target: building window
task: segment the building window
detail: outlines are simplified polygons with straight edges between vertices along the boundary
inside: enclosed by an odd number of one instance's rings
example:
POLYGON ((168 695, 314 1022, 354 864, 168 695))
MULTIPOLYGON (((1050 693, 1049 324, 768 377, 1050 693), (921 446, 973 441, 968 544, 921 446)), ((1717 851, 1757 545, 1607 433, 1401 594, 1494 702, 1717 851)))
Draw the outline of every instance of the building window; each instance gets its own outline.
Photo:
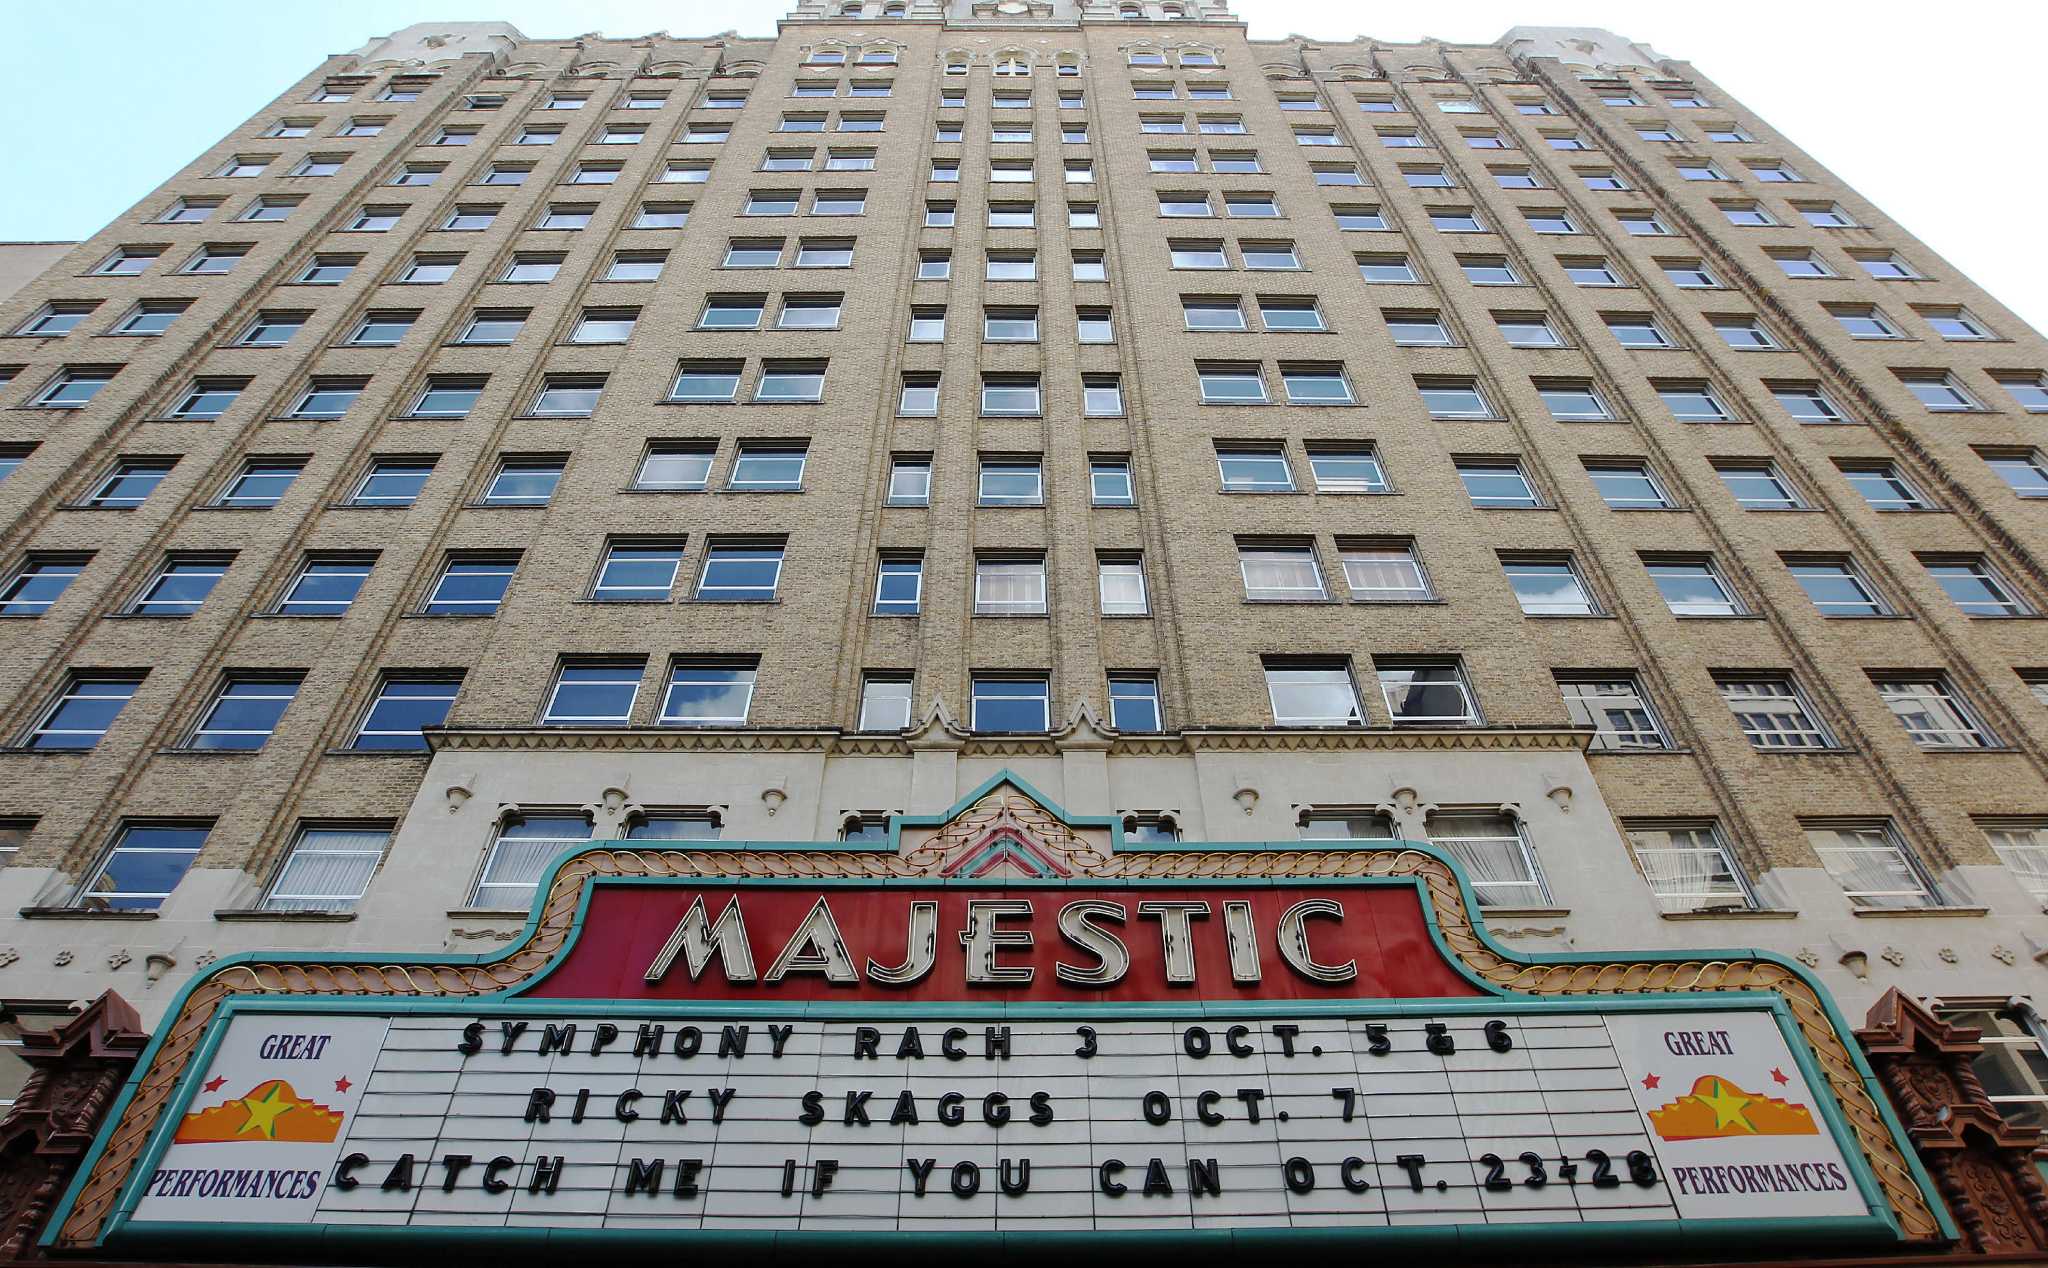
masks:
POLYGON ((417 497, 433 468, 432 461, 375 460, 350 494, 346 504, 352 506, 410 506, 417 497))
POLYGON ((1217 456, 1222 487, 1225 492, 1293 492, 1295 487, 1283 447, 1275 446, 1218 447, 1217 456))
POLYGON ((1901 373, 1900 379, 1911 393, 1931 412, 1981 412, 1986 408, 1970 394, 1951 373, 1919 373, 1901 373))
POLYGON ((756 403, 812 403, 821 400, 826 363, 822 361, 790 361, 770 360, 764 362, 753 398, 756 403))
POLYGON ((1115 341, 1110 310, 1106 308, 1076 307, 1076 324, 1078 341, 1085 344, 1109 344, 1115 341))
POLYGON ((1607 314, 1605 320, 1609 331, 1622 346, 1634 348, 1666 348, 1674 346, 1669 337, 1650 314, 1607 314))
POLYGON ((123 823, 104 859, 95 868, 91 879, 81 886, 70 905, 86 911, 156 911, 173 891, 203 847, 210 830, 208 826, 132 821, 123 823))
POLYGON ((2048 375, 2035 373, 2018 375, 2008 374, 1998 374, 1993 376, 2022 409, 2029 413, 2048 413, 2048 375))
MULTIPOLYGON (((1467 281, 1474 285, 1501 286, 1522 284, 1522 280, 1510 262, 1504 256, 1482 255, 1462 255, 1457 257, 1461 269, 1467 281)), ((1403 280, 1413 281, 1417 279, 1411 276, 1403 280)), ((1391 280, 1387 279, 1375 279, 1368 276, 1368 280, 1391 280)))
POLYGON ((30 402, 32 407, 51 409, 75 409, 85 407, 112 379, 114 370, 67 369, 59 372, 30 402))
POLYGON ((592 586, 589 599, 600 602, 665 602, 670 599, 682 556, 682 545, 676 542, 615 542, 608 545, 592 586))
POLYGON ((1041 733, 1050 729, 1049 681, 1043 677, 977 675, 972 678, 970 726, 977 733, 1041 733))
POLYGON ((168 557, 125 610, 128 615, 162 617, 187 617, 196 612, 227 570, 233 555, 173 555, 168 557))
POLYGON ((1635 674, 1582 676, 1560 673, 1556 679, 1568 715, 1573 725, 1594 727, 1595 733, 1590 746, 1595 751, 1627 751, 1660 750, 1672 747, 1668 736, 1635 674))
POLYGON ((1043 615, 1048 611, 1045 562, 1042 556, 1027 558, 1004 558, 999 556, 978 558, 976 562, 974 606, 975 615, 1043 615))
POLYGON ((1255 545, 1238 546, 1240 570, 1247 601, 1323 601, 1329 598, 1312 545, 1255 545))
POLYGON ((659 279, 664 269, 667 258, 667 252, 621 251, 615 254, 602 280, 618 282, 651 282, 659 279))
POLYGON ((1678 420, 1694 422, 1728 422, 1732 416, 1727 408, 1720 400, 1712 385, 1702 380, 1685 380, 1681 381, 1653 381, 1653 387, 1678 420))
POLYGON ((341 418, 355 402, 366 383, 364 379, 316 378, 295 399, 286 413, 286 417, 295 419, 328 420, 341 418))
POLYGON ((1645 557, 1645 567, 1673 615, 1684 617, 1729 617, 1742 615, 1744 611, 1733 590, 1710 558, 1683 558, 1665 559, 1645 557))
POLYGON ((707 487, 715 449, 710 445, 677 445, 656 442, 649 447, 636 473, 633 488, 640 490, 679 491, 697 491, 707 487))
POLYGON ((1534 509, 1543 505, 1518 462, 1508 460, 1454 459, 1454 467, 1473 505, 1480 508, 1534 509))
POLYGON ((569 660, 561 664, 540 721, 543 726, 593 726, 624 725, 629 722, 645 666, 638 660, 602 661, 569 660))
MULTIPOLYGON (((364 315, 351 331, 346 342, 352 346, 388 347, 397 345, 410 330, 418 316, 417 310, 372 311, 364 315)), ((292 329, 296 330, 298 323, 303 321, 303 315, 293 315, 295 319, 292 329)))
POLYGON ((1308 456, 1316 492, 1333 494, 1356 493, 1385 493, 1391 490, 1377 452, 1370 445, 1346 446, 1316 444, 1308 447, 1308 456))
POLYGON ((857 730, 873 732, 892 732, 908 729, 912 723, 913 701, 913 681, 910 675, 874 672, 864 675, 860 711, 857 730))
POLYGON ((1626 825, 1629 842, 1638 866, 1662 910, 1669 913, 1752 909, 1757 905, 1746 879, 1714 822, 1626 825))
POLYGON ((1395 725, 1474 725, 1480 721, 1478 710, 1461 665, 1454 660, 1376 661, 1376 672, 1382 696, 1395 725))
POLYGON ((143 673, 104 673, 93 671, 73 671, 22 742, 24 748, 39 750, 83 750, 95 748, 142 683, 143 673))
POLYGON ((1782 383, 1768 385, 1773 396, 1796 421, 1809 424, 1838 424, 1850 421, 1827 393, 1816 383, 1782 383))
POLYGON ((121 459, 84 500, 83 505, 97 509, 132 509, 141 505, 170 472, 175 460, 121 459))
POLYGON ((1341 365, 1330 364, 1282 362, 1280 366, 1280 374, 1288 404, 1348 405, 1356 402, 1341 365))
POLYGON ((1427 830, 1430 842, 1450 855, 1461 865, 1481 907, 1540 908, 1551 902, 1535 856, 1517 821, 1506 814, 1432 812, 1427 817, 1427 830))
POLYGON ((386 675, 379 684, 378 692, 357 729, 349 747, 358 750, 393 751, 425 751, 429 746, 421 728, 444 726, 462 682, 459 675, 419 675, 395 673, 386 675))
POLYGON ((528 311, 524 309, 478 309, 470 316, 455 342, 462 345, 477 345, 498 346, 511 344, 522 330, 528 311))
POLYGON ((743 726, 747 720, 758 671, 754 665, 725 661, 678 660, 672 664, 659 720, 662 725, 743 726))
POLYGON ((488 380, 481 376, 431 376, 414 398, 410 409, 405 412, 405 417, 450 418, 465 418, 474 406, 488 380))
POLYGON ((454 555, 448 559, 421 609, 425 616, 495 616, 518 564, 517 555, 454 555))
POLYGON ((1972 1059, 1973 1070, 1990 1100, 2008 1124, 2034 1128, 2048 1127, 2048 1033, 2039 1014, 2029 1007, 2017 1004, 2003 1007, 1945 1007, 1937 1010, 1943 1020, 1953 1025, 1977 1029, 1983 1051, 1972 1059))
POLYGON ((1482 391, 1476 379, 1425 377, 1418 376, 1415 381, 1419 393, 1431 417, 1437 419, 1491 419, 1499 417, 1482 391))
POLYGON ((1037 416, 1040 411, 1040 387, 1037 375, 995 374, 984 374, 982 379, 980 408, 983 415, 994 416, 1037 416))
POLYGON ((1385 814, 1366 810, 1330 809, 1303 810, 1297 821, 1299 837, 1304 840, 1393 840, 1397 838, 1390 820, 1385 814))
POLYGON ((921 609, 922 557, 918 555, 884 555, 879 562, 873 608, 874 615, 899 616, 917 616, 921 609))
POLYGON ((1853 561, 1845 557, 1788 556, 1786 560, 1788 570, 1824 617, 1871 617, 1892 615, 1889 606, 1853 561))
POLYGON ((1301 661, 1269 658, 1263 666, 1274 723, 1281 726, 1362 726, 1365 718, 1348 664, 1340 661, 1301 661))
POLYGON ((736 395, 743 365, 736 361, 683 361, 668 399, 675 402, 730 403, 736 395))
POLYGON ((2015 451, 1979 451, 1990 470, 2004 481, 2014 494, 2023 498, 2048 498, 2048 459, 2037 449, 2015 451))
POLYGON ((1150 614, 1142 560, 1134 555, 1103 555, 1098 560, 1098 588, 1101 614, 1107 616, 1146 616, 1150 614))
POLYGON ((1360 602, 1414 602, 1430 600, 1435 597, 1412 543, 1340 545, 1340 556, 1347 586, 1353 599, 1360 602))
POLYGON ((165 417, 175 420, 210 420, 218 418, 232 406, 249 380, 244 378, 203 377, 195 380, 168 410, 165 417))
POLYGON ((1848 482, 1875 511, 1922 511, 1932 509, 1931 505, 1893 463, 1886 461, 1857 461, 1837 460, 1838 468, 1848 482))
POLYGON ((286 859, 269 886, 259 906, 266 911, 309 912, 347 912, 363 897, 390 840, 389 828, 302 826, 286 859))
POLYGON ((1589 477, 1607 506, 1617 510, 1671 509, 1674 504, 1649 465, 1640 461, 1589 462, 1585 464, 1589 477))
POLYGON ((346 615, 372 571, 376 555, 330 555, 309 557, 288 585, 275 610, 277 615, 335 617, 346 615))
POLYGON ((1922 562, 1930 575, 1962 612, 1973 617, 2015 617, 2032 615, 2032 608, 1980 557, 1967 558, 1923 558, 1922 562))
POLYGON ((265 745, 300 688, 302 675, 228 675, 208 710, 184 747, 203 750, 256 750, 265 745))
POLYGON ((1884 909, 1937 907, 1944 904, 1941 897, 1888 819, 1803 825, 1807 840, 1854 907, 1884 909))
POLYGON ((1812 712, 1794 681, 1789 676, 1716 676, 1716 686, 1752 746, 1762 750, 1801 749, 1830 749, 1836 746, 1834 738, 1812 712))
POLYGON ((46 554, 29 556, 0 587, 0 616, 31 617, 42 615, 72 583, 92 557, 89 553, 74 554, 46 554))
POLYGON ((1561 421, 1606 421, 1616 416, 1590 380, 1580 379, 1535 380, 1535 386, 1554 419, 1561 421))
POLYGON ((496 205, 458 205, 441 224, 440 228, 445 231, 457 231, 474 232, 489 228, 494 221, 497 213, 501 208, 496 205))
POLYGON ((1135 505, 1134 487, 1129 459, 1124 457, 1092 457, 1090 461, 1090 499, 1093 506, 1126 507, 1135 505))
POLYGON ((1502 558, 1502 568, 1524 614, 1535 616, 1591 616, 1599 612, 1589 589, 1569 556, 1511 556, 1502 558))
POLYGON ((2026 893, 2038 902, 2048 902, 2048 820, 1983 822, 1979 824, 1989 844, 2026 893))
POLYGON ((557 855, 586 843, 591 837, 591 823, 581 815, 554 815, 536 814, 509 819, 499 828, 486 852, 471 899, 471 906, 489 910, 525 911, 533 906, 542 874, 557 855))
POLYGON ((606 380, 603 375, 552 375, 545 378, 527 413, 531 417, 589 417, 595 410, 606 380))
POLYGON ((695 594, 695 600, 706 602, 773 602, 776 598, 784 552, 782 544, 712 544, 707 553, 695 594))
POLYGON ((1164 729, 1156 674, 1112 674, 1108 678, 1109 720, 1111 727, 1121 732, 1156 732, 1164 729))
POLYGON ((1919 748, 1938 750, 1963 750, 1996 747, 1997 741, 1975 717, 1974 713, 1943 674, 1916 676, 1872 676, 1876 690, 1919 748))

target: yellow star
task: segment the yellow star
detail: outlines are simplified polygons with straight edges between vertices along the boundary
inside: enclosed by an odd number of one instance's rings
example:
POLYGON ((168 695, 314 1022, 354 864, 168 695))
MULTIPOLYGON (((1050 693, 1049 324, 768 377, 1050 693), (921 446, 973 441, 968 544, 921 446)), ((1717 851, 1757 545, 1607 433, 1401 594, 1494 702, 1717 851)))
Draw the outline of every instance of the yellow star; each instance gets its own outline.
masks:
POLYGON ((266 1138, 275 1139, 276 1119, 284 1113, 297 1107, 293 1102, 281 1099, 282 1085, 272 1082, 267 1096, 260 1100, 253 1096, 244 1098, 239 1102, 249 1114, 245 1122, 237 1131, 237 1135, 258 1132, 266 1138))
POLYGON ((1757 1129, 1741 1113, 1742 1109, 1755 1098, 1737 1095, 1729 1091, 1728 1085, 1719 1079, 1713 1082, 1713 1095, 1696 1094, 1695 1098, 1714 1111, 1716 1117, 1715 1130, 1732 1124, 1753 1135, 1757 1129))

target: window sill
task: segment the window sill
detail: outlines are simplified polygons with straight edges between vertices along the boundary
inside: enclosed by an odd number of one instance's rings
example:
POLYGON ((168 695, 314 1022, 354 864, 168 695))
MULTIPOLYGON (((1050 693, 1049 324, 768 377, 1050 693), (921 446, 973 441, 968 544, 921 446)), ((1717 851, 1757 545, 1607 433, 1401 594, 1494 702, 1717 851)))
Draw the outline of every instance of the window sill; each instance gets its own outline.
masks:
POLYGON ((159 911, 96 910, 69 906, 32 906, 19 909, 18 914, 25 919, 143 921, 153 921, 159 918, 159 911))
POLYGON ((408 612, 401 614, 401 619, 418 619, 442 621, 492 620, 498 613, 442 613, 408 612))
POLYGON ((550 504, 545 502, 524 503, 469 501, 461 504, 461 509, 498 510, 545 510, 550 504))
POLYGON ((190 620, 194 614, 160 614, 129 612, 106 613, 101 619, 124 621, 177 621, 190 620))
POLYGON ((1562 907, 1490 907, 1482 906, 1478 909, 1489 922, 1503 918, 1522 919, 1565 918, 1570 916, 1572 910, 1562 907))
POLYGON ((1936 906, 1919 908, 1873 908, 1851 907, 1851 915, 1860 918, 1912 918, 1981 917, 1989 914, 1989 908, 1970 906, 1936 906))
POLYGON ((1681 912, 1660 912, 1661 919, 1668 921, 1759 920, 1788 920, 1797 919, 1800 913, 1790 909, 1729 908, 1725 909, 1699 909, 1681 912))
POLYGON ((1525 619, 1533 621, 1565 621, 1610 620, 1618 619, 1617 614, 1601 612, 1575 613, 1550 613, 1534 614, 1524 612, 1525 619))
POLYGON ((196 757, 210 759, 250 758, 264 751, 262 748, 239 749, 176 747, 167 746, 155 750, 155 755, 163 757, 196 757))
POLYGON ((502 909, 467 907, 448 910, 445 914, 449 919, 475 919, 477 918, 526 920, 530 911, 523 909, 502 909))
POLYGON ((429 758, 432 754, 429 748, 423 746, 417 749, 338 748, 328 748, 321 751, 321 757, 342 758, 429 758))
POLYGON ((225 922, 337 923, 353 922, 357 917, 353 911, 336 912, 318 911, 276 911, 258 908, 254 909, 243 908, 239 909, 218 909, 213 913, 215 920, 225 922))
POLYGON ((341 619, 347 613, 330 613, 320 614, 273 612, 259 612, 251 615, 251 620, 297 620, 332 621, 341 619))

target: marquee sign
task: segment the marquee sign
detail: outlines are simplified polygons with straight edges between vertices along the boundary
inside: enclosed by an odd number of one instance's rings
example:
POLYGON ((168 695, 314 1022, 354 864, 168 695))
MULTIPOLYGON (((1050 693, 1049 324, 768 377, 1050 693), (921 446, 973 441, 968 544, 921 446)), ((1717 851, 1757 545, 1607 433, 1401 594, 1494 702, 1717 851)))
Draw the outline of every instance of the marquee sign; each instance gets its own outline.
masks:
POLYGON ((574 1234, 602 1244, 947 1238, 1323 1239, 1599 1242, 1876 1244, 1944 1236, 1946 1226, 1825 996, 1794 967, 1752 952, 1715 959, 1512 958, 1485 938, 1455 865, 1420 843, 1338 851, 1297 845, 1151 849, 1128 846, 1108 821, 1069 820, 1013 780, 1002 780, 938 820, 904 820, 891 847, 592 848, 563 858, 519 948, 496 957, 437 962, 252 960, 222 966, 187 990, 66 1203, 52 1244, 198 1253, 344 1246, 356 1258, 408 1259, 427 1237, 452 1246, 522 1248, 574 1234))

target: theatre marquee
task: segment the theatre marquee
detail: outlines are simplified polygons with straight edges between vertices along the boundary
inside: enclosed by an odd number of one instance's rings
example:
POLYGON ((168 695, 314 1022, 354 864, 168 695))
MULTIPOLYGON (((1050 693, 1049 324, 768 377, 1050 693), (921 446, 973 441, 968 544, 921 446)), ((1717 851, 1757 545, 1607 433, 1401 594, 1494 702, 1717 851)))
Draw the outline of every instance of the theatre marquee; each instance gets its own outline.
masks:
POLYGON ((1015 780, 997 779, 941 818, 903 820, 888 847, 728 844, 665 851, 601 842, 560 859, 520 944, 496 956, 456 959, 247 957, 213 967, 175 1007, 55 1222, 51 1245, 137 1255, 330 1253, 400 1262, 433 1245, 520 1253, 558 1244, 843 1244, 912 1234, 956 1244, 1283 1243, 1299 1239, 1571 1245, 1870 1246, 1943 1237, 1947 1227, 1831 1004, 1799 967, 1768 956, 1514 957, 1487 939, 1456 865, 1421 842, 1130 847, 1111 822, 1069 819, 1015 780))

